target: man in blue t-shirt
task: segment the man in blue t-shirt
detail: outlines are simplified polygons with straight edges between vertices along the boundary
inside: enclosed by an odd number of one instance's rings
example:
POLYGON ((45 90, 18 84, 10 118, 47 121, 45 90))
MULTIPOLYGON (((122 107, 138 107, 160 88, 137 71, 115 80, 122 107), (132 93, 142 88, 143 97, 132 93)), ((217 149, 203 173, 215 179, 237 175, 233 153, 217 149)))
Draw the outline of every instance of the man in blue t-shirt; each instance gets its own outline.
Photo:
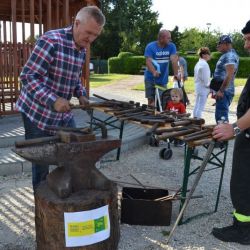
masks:
POLYGON ((218 81, 223 81, 223 82, 219 90, 216 94, 216 105, 215 116, 216 122, 223 120, 227 122, 229 121, 228 119, 229 107, 232 101, 234 94, 235 89, 234 86, 234 82, 235 76, 237 72, 239 63, 239 57, 236 52, 232 47, 232 40, 230 36, 226 35, 222 35, 219 40, 217 47, 217 50, 222 53, 222 55, 217 62, 213 77, 218 81))
POLYGON ((145 93, 148 100, 148 105, 154 105, 155 91, 154 84, 160 85, 166 88, 168 82, 169 68, 169 61, 173 62, 172 63, 174 75, 178 79, 178 68, 177 61, 178 61, 176 53, 176 48, 175 44, 171 42, 171 33, 166 30, 160 30, 158 36, 158 40, 151 42, 146 46, 144 55, 146 58, 146 64, 147 68, 144 75, 145 79, 145 93))

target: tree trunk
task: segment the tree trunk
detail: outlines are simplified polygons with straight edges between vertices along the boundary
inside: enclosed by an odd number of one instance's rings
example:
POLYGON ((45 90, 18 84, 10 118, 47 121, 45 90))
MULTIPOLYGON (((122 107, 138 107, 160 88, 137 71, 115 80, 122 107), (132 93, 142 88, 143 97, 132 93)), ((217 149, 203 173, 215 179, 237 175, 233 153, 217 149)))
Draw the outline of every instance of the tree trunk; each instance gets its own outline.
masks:
POLYGON ((113 250, 117 249, 119 240, 120 233, 118 215, 117 186, 113 183, 111 190, 84 190, 71 194, 69 198, 62 199, 56 196, 48 187, 47 183, 45 182, 40 184, 35 193, 35 216, 36 232, 37 250, 60 250, 65 249, 98 250, 113 250), (65 240, 64 217, 64 212, 80 212, 95 209, 109 204, 110 232, 110 237, 103 241, 91 245, 79 247, 66 247, 65 240))

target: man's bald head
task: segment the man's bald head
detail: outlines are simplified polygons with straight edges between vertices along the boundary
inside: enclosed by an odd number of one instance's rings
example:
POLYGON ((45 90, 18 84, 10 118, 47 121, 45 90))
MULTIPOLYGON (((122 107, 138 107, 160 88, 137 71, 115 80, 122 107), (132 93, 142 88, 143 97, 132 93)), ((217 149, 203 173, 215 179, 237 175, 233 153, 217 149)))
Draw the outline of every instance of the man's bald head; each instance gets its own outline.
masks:
POLYGON ((165 47, 171 40, 171 35, 170 31, 169 31, 165 29, 161 30, 160 30, 158 34, 158 42, 161 47, 165 47))

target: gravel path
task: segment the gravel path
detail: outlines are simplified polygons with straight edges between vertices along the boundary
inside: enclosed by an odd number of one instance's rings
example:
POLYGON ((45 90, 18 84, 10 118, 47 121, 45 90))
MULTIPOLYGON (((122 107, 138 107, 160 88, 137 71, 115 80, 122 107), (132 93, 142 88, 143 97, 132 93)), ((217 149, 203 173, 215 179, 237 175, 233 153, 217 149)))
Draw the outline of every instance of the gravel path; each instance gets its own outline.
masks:
MULTIPOLYGON (((119 244, 119 250, 137 250, 178 249, 194 250, 198 249, 229 250, 241 250, 250 248, 236 244, 219 242, 210 233, 214 226, 223 226, 231 223, 231 216, 232 208, 229 191, 229 184, 231 171, 231 167, 233 142, 230 142, 228 150, 227 160, 218 212, 191 220, 189 223, 178 226, 176 231, 169 245, 166 244, 166 236, 163 235, 163 231, 170 231, 178 215, 179 205, 178 201, 173 202, 173 206, 171 226, 166 227, 152 226, 133 226, 125 224, 121 224, 121 236, 119 244)), ((25 174, 16 176, 0 177, 0 249, 8 249, 12 250, 27 249, 35 249, 34 203, 31 185, 31 174, 25 174)), ((183 174, 183 148, 173 148, 173 157, 169 160, 163 160, 158 157, 160 147, 156 148, 145 145, 132 152, 128 152, 121 155, 120 161, 107 162, 101 161, 100 169, 104 174, 113 179, 125 182, 135 183, 131 175, 133 175, 145 185, 150 185, 162 188, 177 190, 181 186, 183 174)), ((214 208, 220 174, 220 170, 218 169, 204 173, 194 195, 202 195, 204 198, 192 200, 189 205, 185 214, 185 218, 204 212, 211 212, 214 208)), ((119 83, 120 89, 117 85, 115 90, 111 86, 94 89, 93 92, 109 98, 113 98, 109 95, 119 96, 123 96, 123 99, 139 101, 145 103, 144 93, 129 90, 134 83, 143 81, 142 76, 137 76, 130 80, 130 85, 124 80, 119 83), (121 85, 126 87, 121 91, 121 85)), ((212 100, 207 106, 204 116, 207 124, 214 123, 212 100)), ((193 159, 192 167, 199 166, 200 162, 193 159)), ((205 150, 199 147, 199 156, 205 155, 205 150)), ((191 177, 189 183, 189 189, 192 185, 193 177, 191 177)), ((231 113, 232 121, 234 118, 234 109, 231 113)), ((192 95, 189 100, 192 102, 192 95)), ((188 109, 192 109, 191 105, 188 109)))

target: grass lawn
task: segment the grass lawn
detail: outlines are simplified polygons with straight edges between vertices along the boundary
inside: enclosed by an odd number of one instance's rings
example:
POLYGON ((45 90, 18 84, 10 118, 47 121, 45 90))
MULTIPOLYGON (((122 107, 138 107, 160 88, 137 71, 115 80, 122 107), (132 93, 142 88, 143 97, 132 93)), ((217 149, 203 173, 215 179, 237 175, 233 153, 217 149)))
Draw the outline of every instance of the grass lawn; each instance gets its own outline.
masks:
MULTIPOLYGON (((194 77, 188 77, 188 79, 185 83, 185 89, 187 93, 193 93, 194 91, 194 77)), ((245 84, 247 79, 245 78, 236 78, 235 81, 235 86, 237 87, 246 85, 245 84)), ((142 83, 137 85, 132 89, 142 91, 146 90, 144 88, 144 83, 142 83)), ((170 86, 172 85, 172 82, 169 82, 170 86)))
POLYGON ((90 77, 90 87, 93 88, 98 87, 109 84, 113 83, 115 81, 125 79, 130 77, 130 75, 120 74, 91 74, 90 77))

